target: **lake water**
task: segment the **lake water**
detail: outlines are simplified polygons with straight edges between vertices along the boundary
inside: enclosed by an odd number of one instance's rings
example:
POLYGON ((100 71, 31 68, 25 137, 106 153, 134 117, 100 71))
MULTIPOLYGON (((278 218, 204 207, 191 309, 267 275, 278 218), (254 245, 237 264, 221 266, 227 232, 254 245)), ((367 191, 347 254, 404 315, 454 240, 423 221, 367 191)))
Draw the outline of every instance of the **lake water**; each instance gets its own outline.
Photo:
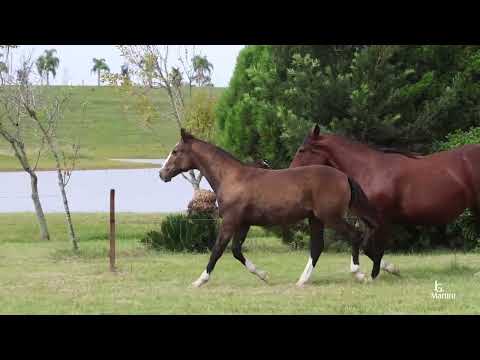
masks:
MULTIPOLYGON (((148 169, 123 169, 74 171, 66 189, 71 212, 109 212, 109 195, 110 189, 115 189, 116 195, 115 203, 116 211, 121 212, 174 212, 186 210, 187 206, 193 195, 193 188, 180 174, 167 184, 161 181, 158 175, 159 168, 152 168, 148 169)), ((23 172, 0 172, 0 213, 11 212, 27 212, 34 211, 33 203, 31 197, 30 178, 28 174, 23 172)), ((39 180, 38 184, 40 197, 44 212, 64 212, 63 204, 57 182, 56 171, 38 171, 37 175, 39 180)), ((154 160, 134 159, 135 162, 146 162, 158 164, 160 169, 163 159, 154 160)), ((200 187, 207 189, 211 189, 208 183, 204 178, 200 187)))

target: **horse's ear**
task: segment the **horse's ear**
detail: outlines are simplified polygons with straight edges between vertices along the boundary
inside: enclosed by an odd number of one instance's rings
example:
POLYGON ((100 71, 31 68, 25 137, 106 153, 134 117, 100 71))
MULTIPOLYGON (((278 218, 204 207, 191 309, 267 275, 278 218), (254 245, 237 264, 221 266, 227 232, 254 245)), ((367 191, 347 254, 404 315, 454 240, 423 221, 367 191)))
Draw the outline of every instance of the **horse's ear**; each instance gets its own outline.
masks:
POLYGON ((320 134, 320 127, 317 123, 312 131, 312 133, 314 137, 318 137, 320 134))
POLYGON ((181 128, 181 139, 185 142, 190 139, 194 137, 183 128, 181 128))

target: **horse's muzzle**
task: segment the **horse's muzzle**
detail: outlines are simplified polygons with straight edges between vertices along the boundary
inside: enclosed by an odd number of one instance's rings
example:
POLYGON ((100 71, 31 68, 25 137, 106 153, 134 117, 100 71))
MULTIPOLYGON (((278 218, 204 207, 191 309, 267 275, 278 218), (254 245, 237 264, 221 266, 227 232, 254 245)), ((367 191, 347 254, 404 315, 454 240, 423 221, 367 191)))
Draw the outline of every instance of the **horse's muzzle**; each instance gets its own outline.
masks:
POLYGON ((160 172, 159 170, 159 176, 161 180, 165 182, 169 182, 171 181, 171 177, 169 177, 163 174, 163 173, 162 169, 160 172))

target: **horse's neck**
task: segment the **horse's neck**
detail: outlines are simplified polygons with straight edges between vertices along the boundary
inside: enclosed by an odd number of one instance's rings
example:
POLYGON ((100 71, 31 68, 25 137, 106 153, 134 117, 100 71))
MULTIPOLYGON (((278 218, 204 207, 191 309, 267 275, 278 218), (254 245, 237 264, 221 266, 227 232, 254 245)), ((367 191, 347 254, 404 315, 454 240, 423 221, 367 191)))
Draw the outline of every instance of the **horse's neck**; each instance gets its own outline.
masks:
POLYGON ((378 153, 372 149, 362 144, 353 143, 346 139, 338 137, 332 137, 319 147, 328 153, 331 165, 335 167, 349 175, 354 176, 362 175, 369 171, 369 169, 374 162, 378 159, 378 153))
POLYGON ((203 175, 207 180, 214 191, 216 192, 223 182, 227 180, 230 177, 234 177, 244 165, 239 161, 222 152, 220 149, 213 145, 208 143, 197 141, 192 146, 195 156, 196 167, 203 175))

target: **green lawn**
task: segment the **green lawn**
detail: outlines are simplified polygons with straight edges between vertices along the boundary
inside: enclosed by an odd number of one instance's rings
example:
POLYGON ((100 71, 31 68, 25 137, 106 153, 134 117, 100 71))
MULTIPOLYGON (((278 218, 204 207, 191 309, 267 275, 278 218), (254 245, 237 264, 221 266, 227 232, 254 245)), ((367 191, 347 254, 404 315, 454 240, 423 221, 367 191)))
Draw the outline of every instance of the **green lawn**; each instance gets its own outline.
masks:
MULTIPOLYGON (((135 101, 121 93, 118 88, 106 86, 99 87, 81 86, 71 87, 53 86, 47 89, 52 95, 59 92, 69 91, 72 96, 64 118, 59 128, 59 133, 68 141, 78 140, 81 146, 80 155, 77 165, 77 169, 124 168, 147 167, 152 165, 108 161, 112 158, 159 158, 167 156, 169 152, 179 137, 179 132, 176 123, 167 115, 169 111, 168 98, 164 90, 154 90, 152 94, 153 102, 158 111, 152 121, 154 125, 152 129, 145 127, 142 114, 136 110, 135 101), (81 103, 86 103, 86 113, 82 113, 81 103)), ((21 169, 8 144, 4 139, 0 137, 0 171, 21 169)), ((50 169, 54 166, 52 159, 45 155, 39 163, 39 169, 50 169)), ((38 148, 38 144, 31 145, 27 141, 27 148, 33 156, 33 151, 38 148)), ((212 88, 213 93, 220 94, 223 88, 212 88)))
MULTIPOLYGON (((269 272, 269 283, 265 284, 249 273, 228 252, 220 259, 209 283, 199 289, 190 288, 190 283, 200 275, 208 261, 208 254, 193 254, 158 252, 145 250, 139 242, 142 235, 161 221, 162 215, 117 214, 118 252, 118 274, 108 272, 107 247, 108 214, 72 214, 80 240, 81 252, 74 256, 67 240, 62 214, 51 214, 47 216, 53 240, 46 242, 38 241, 33 213, 0 215, 0 227, 3 231, 0 240, 0 314, 480 314, 480 277, 475 275, 480 271, 480 255, 458 253, 455 260, 454 253, 437 253, 418 255, 386 255, 388 259, 400 266, 402 278, 382 273, 374 283, 362 284, 355 282, 349 273, 349 254, 326 253, 322 255, 309 285, 299 290, 294 286, 308 259, 308 251, 293 251, 281 244, 279 239, 268 237, 259 229, 255 229, 245 243, 245 253, 257 266, 269 272), (436 279, 445 290, 456 294, 456 300, 434 300, 431 296, 436 279)), ((372 263, 363 255, 361 261, 363 271, 370 271, 372 263)))

